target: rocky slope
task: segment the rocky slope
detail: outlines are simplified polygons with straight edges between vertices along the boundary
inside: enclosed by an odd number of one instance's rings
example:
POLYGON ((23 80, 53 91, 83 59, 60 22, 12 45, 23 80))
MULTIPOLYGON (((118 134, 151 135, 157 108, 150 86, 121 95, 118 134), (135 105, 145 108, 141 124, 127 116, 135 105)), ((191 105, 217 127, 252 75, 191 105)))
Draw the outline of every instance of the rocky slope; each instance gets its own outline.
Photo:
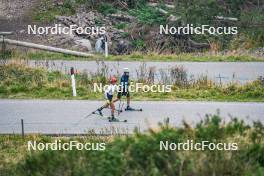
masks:
MULTIPOLYGON (((171 1, 166 1, 162 4, 157 4, 155 0, 149 1, 142 0, 142 4, 138 3, 140 1, 126 0, 115 1, 109 0, 104 1, 82 0, 5 0, 0 3, 0 31, 13 31, 14 35, 10 38, 36 43, 88 52, 94 52, 96 43, 102 35, 82 35, 75 33, 68 35, 62 34, 56 35, 52 34, 36 35, 31 35, 27 34, 27 26, 35 24, 42 27, 53 26, 57 24, 67 27, 74 25, 78 27, 95 27, 102 26, 106 28, 111 54, 128 54, 134 51, 139 51, 144 53, 151 52, 167 54, 183 52, 206 51, 209 49, 214 52, 230 50, 233 46, 249 49, 257 46, 259 51, 263 51, 263 47, 258 47, 262 44, 258 44, 254 38, 249 39, 248 35, 252 33, 252 29, 246 31, 241 27, 243 34, 235 36, 205 36, 183 35, 163 35, 159 34, 159 24, 169 24, 173 26, 183 26, 187 23, 199 23, 200 18, 205 18, 204 15, 208 15, 208 19, 203 19, 205 24, 212 23, 211 25, 244 25, 251 22, 259 25, 263 24, 252 20, 242 20, 238 18, 232 18, 220 16, 214 16, 214 11, 210 11, 214 6, 208 8, 206 12, 199 11, 201 7, 189 5, 180 1, 176 4, 171 1), (190 8, 194 14, 189 12, 186 6, 190 8), (53 20, 44 20, 48 17, 53 20), (201 13, 200 16, 195 13, 201 13), (190 13, 189 16, 184 15, 190 13)), ((264 9, 261 4, 251 3, 249 5, 247 0, 243 0, 245 1, 241 9, 245 6, 246 12, 240 10, 237 14, 243 14, 252 9, 264 9)), ((256 30, 253 29, 253 36, 261 41, 264 33, 258 32, 256 26, 256 30)), ((222 4, 219 0, 219 6, 224 9, 226 4, 222 4)), ((219 13, 230 13, 220 10, 219 13)), ((199 4, 207 7, 208 4, 199 4)), ((230 14, 236 17, 236 13, 230 14)), ((232 5, 229 9, 232 10, 232 5)))

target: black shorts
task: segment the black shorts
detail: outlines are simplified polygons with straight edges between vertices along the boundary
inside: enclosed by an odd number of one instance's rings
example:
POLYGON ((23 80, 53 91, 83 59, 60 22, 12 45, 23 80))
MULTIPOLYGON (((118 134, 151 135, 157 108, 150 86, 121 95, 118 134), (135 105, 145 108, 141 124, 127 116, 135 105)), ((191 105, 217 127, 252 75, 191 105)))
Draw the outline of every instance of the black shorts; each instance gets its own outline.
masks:
POLYGON ((123 92, 118 92, 117 97, 119 100, 122 96, 126 96, 128 99, 130 97, 130 93, 127 91, 123 92))
POLYGON ((107 94, 107 98, 109 102, 112 102, 113 96, 114 95, 111 95, 107 94))

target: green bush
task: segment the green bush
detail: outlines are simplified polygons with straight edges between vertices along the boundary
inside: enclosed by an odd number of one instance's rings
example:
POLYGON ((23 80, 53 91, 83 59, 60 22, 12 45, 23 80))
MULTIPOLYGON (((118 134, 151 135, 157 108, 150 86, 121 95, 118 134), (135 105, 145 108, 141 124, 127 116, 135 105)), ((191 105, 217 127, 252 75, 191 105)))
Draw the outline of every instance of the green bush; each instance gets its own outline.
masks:
POLYGON ((163 24, 165 23, 168 16, 166 15, 160 15, 159 11, 156 9, 152 7, 146 6, 140 6, 139 8, 131 10, 130 11, 129 13, 134 16, 137 17, 138 21, 142 24, 145 24, 149 25, 158 24, 158 25, 163 24))
POLYGON ((146 4, 147 1, 145 0, 124 0, 128 5, 129 8, 136 8, 146 4))
POLYGON ((101 3, 98 8, 98 11, 104 14, 105 15, 112 14, 117 12, 117 9, 115 7, 114 8, 112 4, 108 3, 101 3))
POLYGON ((37 9, 34 10, 34 20, 38 22, 51 22, 56 19, 55 18, 56 15, 73 15, 76 11, 77 7, 78 9, 79 4, 74 1, 70 0, 67 0, 63 1, 63 4, 58 6, 55 6, 53 1, 51 0, 43 0, 37 9))
POLYGON ((115 28, 120 29, 125 29, 126 28, 128 24, 126 23, 119 23, 115 25, 115 28))
POLYGON ((137 50, 141 50, 145 48, 146 46, 144 40, 140 39, 132 41, 132 43, 133 47, 137 50))

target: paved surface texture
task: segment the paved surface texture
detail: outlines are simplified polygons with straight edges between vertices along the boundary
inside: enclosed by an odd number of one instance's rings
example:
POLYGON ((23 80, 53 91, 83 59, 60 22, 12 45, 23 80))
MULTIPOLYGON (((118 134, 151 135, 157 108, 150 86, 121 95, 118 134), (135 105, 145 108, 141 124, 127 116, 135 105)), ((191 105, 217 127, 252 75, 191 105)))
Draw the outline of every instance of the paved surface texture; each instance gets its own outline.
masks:
POLYGON ((177 66, 183 66, 186 70, 188 74, 189 80, 191 77, 198 78, 202 76, 208 76, 208 78, 216 82, 220 82, 219 75, 222 77, 221 82, 226 83, 235 82, 239 82, 243 84, 249 81, 255 80, 259 77, 264 75, 264 62, 144 62, 129 62, 121 61, 123 62, 111 61, 107 61, 103 63, 94 61, 62 61, 58 60, 52 61, 40 61, 42 60, 34 61, 30 60, 28 64, 32 66, 39 66, 47 68, 50 70, 58 70, 64 72, 69 73, 70 68, 73 67, 81 72, 95 72, 99 69, 104 67, 106 64, 108 69, 109 74, 114 74, 119 75, 124 67, 129 67, 132 78, 137 78, 141 67, 144 71, 154 67, 156 71, 155 78, 158 82, 161 79, 160 70, 165 70, 166 73, 168 73, 168 68, 173 68, 177 66))
MULTIPOLYGON (((81 121, 85 116, 100 106, 104 102, 96 101, 57 100, 0 100, 0 133, 21 133, 21 128, 20 119, 24 119, 26 133, 64 134, 76 134, 85 133, 91 130, 95 130, 96 133, 109 133, 113 132, 126 133, 131 133, 136 127, 143 131, 149 127, 156 128, 159 121, 160 122, 164 122, 165 118, 170 117, 170 124, 174 126, 180 126, 183 119, 193 125, 205 118, 205 114, 215 114, 219 108, 221 115, 225 121, 230 120, 230 116, 243 119, 248 123, 258 120, 264 123, 264 103, 238 103, 216 102, 166 102, 156 101, 132 102, 132 106, 136 108, 143 108, 143 112, 122 112, 118 118, 123 119, 127 119, 129 123, 109 123, 107 119, 102 118, 95 115, 81 121), (80 121, 77 125, 76 123, 80 121)), ((103 114, 109 115, 111 110, 105 109, 103 114)))

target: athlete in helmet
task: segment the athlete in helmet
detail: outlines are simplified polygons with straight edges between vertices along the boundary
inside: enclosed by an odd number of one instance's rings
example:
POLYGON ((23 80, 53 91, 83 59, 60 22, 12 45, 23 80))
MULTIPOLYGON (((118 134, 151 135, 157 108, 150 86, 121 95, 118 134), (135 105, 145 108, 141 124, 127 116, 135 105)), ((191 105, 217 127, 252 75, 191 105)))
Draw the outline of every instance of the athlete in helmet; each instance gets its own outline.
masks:
POLYGON ((107 101, 105 105, 98 109, 97 110, 102 117, 103 115, 101 111, 103 110, 103 109, 108 107, 109 105, 111 108, 111 119, 109 120, 113 121, 117 121, 118 120, 114 117, 115 107, 113 99, 114 93, 117 89, 116 82, 117 84, 117 80, 116 77, 112 76, 110 79, 110 84, 106 90, 105 91, 105 97, 107 101))
POLYGON ((120 80, 120 88, 118 92, 117 98, 114 102, 118 101, 120 100, 122 96, 126 96, 127 100, 127 105, 126 110, 133 110, 130 106, 130 95, 128 87, 129 87, 129 70, 128 68, 124 68, 123 70, 123 74, 120 80))

